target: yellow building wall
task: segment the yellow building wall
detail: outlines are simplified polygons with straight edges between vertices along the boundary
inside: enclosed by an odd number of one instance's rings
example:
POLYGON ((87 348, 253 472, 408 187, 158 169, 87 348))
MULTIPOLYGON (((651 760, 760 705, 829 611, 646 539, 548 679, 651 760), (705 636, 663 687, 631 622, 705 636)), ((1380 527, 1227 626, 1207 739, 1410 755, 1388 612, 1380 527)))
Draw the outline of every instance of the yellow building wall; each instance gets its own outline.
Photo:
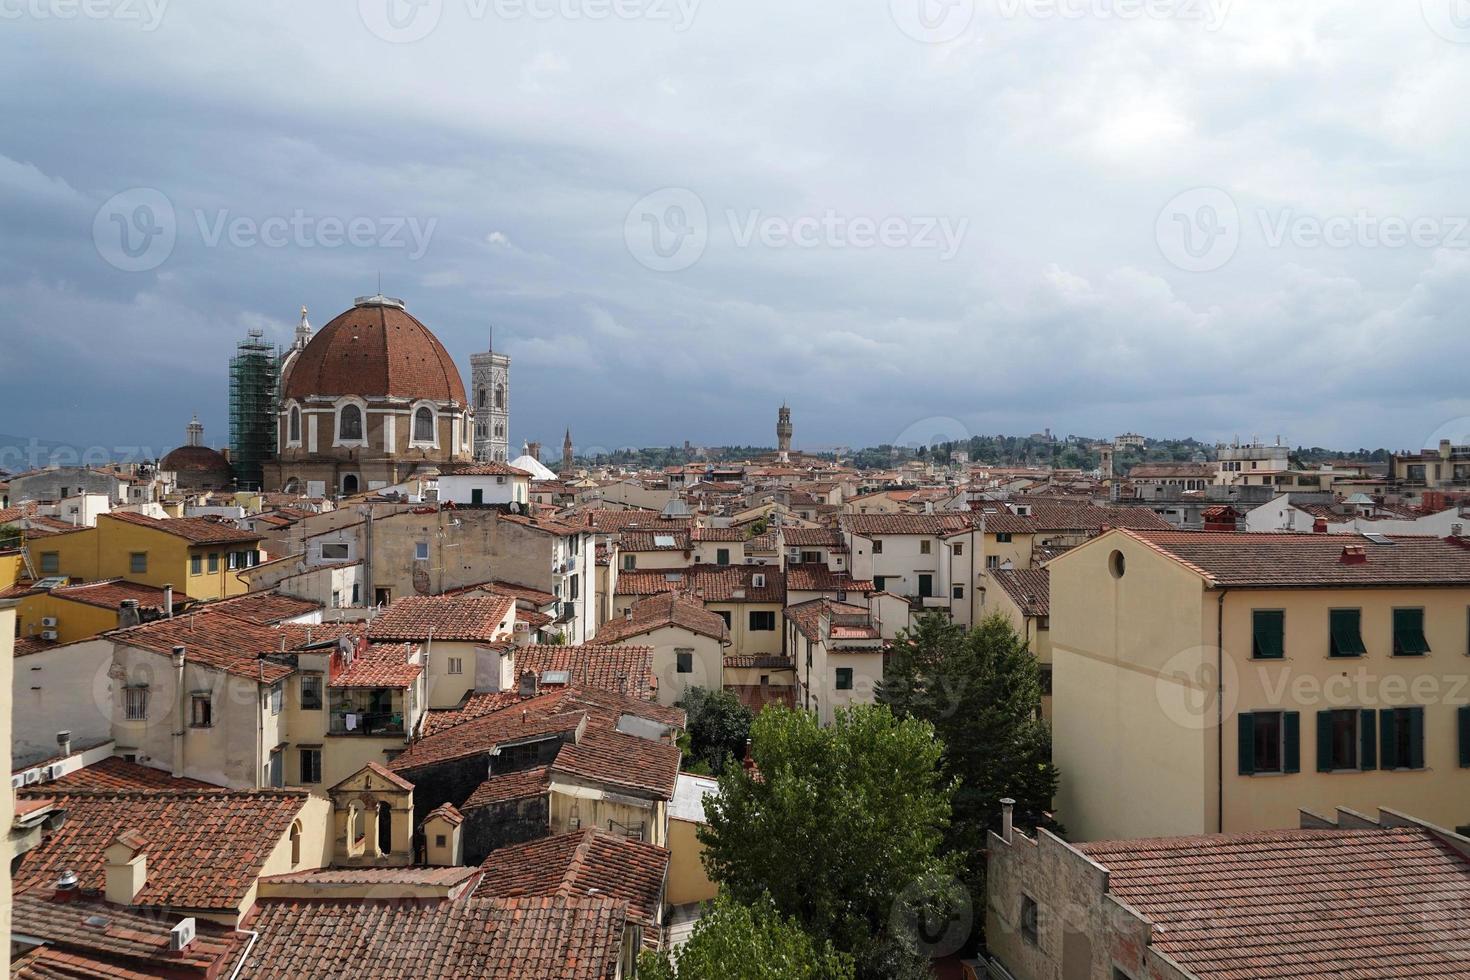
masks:
POLYGON ((616 833, 609 821, 625 827, 643 825, 645 832, 644 841, 661 846, 667 846, 666 801, 651 801, 647 808, 616 802, 610 799, 595 797, 601 791, 577 784, 557 782, 553 784, 550 796, 550 813, 551 831, 553 835, 569 832, 574 829, 571 824, 572 808, 576 808, 581 829, 593 828, 616 833))
POLYGON ((171 584, 192 598, 206 600, 245 594, 249 588, 228 566, 228 552, 247 550, 253 543, 193 546, 185 539, 150 528, 107 518, 104 514, 95 527, 33 540, 31 544, 32 561, 38 575, 59 574, 85 581, 106 578, 120 578, 157 587, 171 584), (57 553, 59 570, 55 573, 43 572, 41 555, 49 552, 57 553), (147 554, 146 572, 132 572, 131 555, 139 552, 147 554), (191 557, 200 556, 200 574, 191 574, 191 557), (208 557, 211 553, 218 556, 216 570, 210 571, 208 557))
MULTIPOLYGON (((1224 647, 1235 668, 1225 673, 1239 694, 1227 700, 1224 752, 1224 829, 1228 832, 1297 827, 1299 807, 1330 813, 1339 805, 1370 813, 1385 806, 1451 829, 1470 824, 1470 770, 1458 766, 1457 709, 1470 703, 1470 663, 1467 659, 1467 621, 1470 609, 1470 588, 1230 591, 1225 598, 1224 647), (1377 710, 1414 705, 1425 706, 1424 770, 1322 772, 1317 771, 1316 715, 1319 710, 1345 708, 1377 710), (1239 775, 1237 712, 1293 710, 1300 713, 1300 773, 1239 775), (1425 609, 1425 634, 1431 653, 1421 657, 1392 657, 1392 610, 1397 607, 1425 609), (1251 660, 1253 609, 1285 611, 1285 659, 1251 660), (1366 655, 1355 658, 1329 657, 1330 609, 1359 609, 1366 655)), ((1213 629, 1215 598, 1206 596, 1213 629)))
POLYGON ((672 818, 669 822, 668 841, 670 861, 666 886, 666 900, 669 905, 680 905, 713 900, 719 889, 708 877, 701 859, 705 847, 697 838, 697 823, 672 818))
MULTIPOLYGON (((290 828, 278 841, 263 864, 260 877, 267 877, 326 867, 332 863, 333 856, 331 836, 332 808, 326 799, 314 795, 308 797, 298 814, 295 823, 301 831, 300 861, 293 863, 290 828)), ((235 926, 251 911, 258 897, 258 881, 252 884, 240 906, 241 915, 225 924, 235 926)), ((207 916, 213 920, 220 917, 207 916)))
POLYGON ((1032 562, 1034 535, 1026 534, 1013 534, 1010 542, 1000 542, 995 533, 985 533, 984 538, 984 551, 986 559, 985 565, 989 568, 991 556, 995 557, 999 567, 1004 567, 1008 561, 1013 569, 1030 569, 1032 562))
MULTIPOLYGON (((15 610, 9 602, 0 601, 0 691, 10 691, 13 680, 15 610)), ((10 862, 6 861, 0 869, 0 939, 6 940, 0 943, 0 976, 8 976, 10 972, 10 938, 13 907, 12 903, 10 862)), ((0 730, 6 734, 5 744, 0 750, 0 759, 4 764, 6 773, 11 771, 11 752, 9 734, 11 730, 11 698, 0 696, 0 730)), ((0 793, 0 825, 8 830, 13 826, 15 797, 14 790, 7 781, 5 788, 0 793)))
POLYGON ((1216 745, 1213 652, 1206 644, 1202 607, 1203 582, 1198 576, 1125 534, 1106 534, 1050 563, 1053 688, 1053 757, 1061 773, 1056 805, 1071 839, 1082 840, 1213 832, 1215 807, 1212 775, 1216 745), (1116 549, 1127 562, 1122 578, 1113 577, 1108 560, 1116 549))
POLYGON ((39 635, 45 627, 42 620, 53 616, 57 621, 58 642, 66 643, 90 637, 117 628, 117 611, 60 597, 47 592, 21 597, 19 611, 20 635, 25 637, 39 635))
POLYGON ((20 551, 0 553, 0 590, 7 589, 17 583, 25 575, 25 565, 20 551))

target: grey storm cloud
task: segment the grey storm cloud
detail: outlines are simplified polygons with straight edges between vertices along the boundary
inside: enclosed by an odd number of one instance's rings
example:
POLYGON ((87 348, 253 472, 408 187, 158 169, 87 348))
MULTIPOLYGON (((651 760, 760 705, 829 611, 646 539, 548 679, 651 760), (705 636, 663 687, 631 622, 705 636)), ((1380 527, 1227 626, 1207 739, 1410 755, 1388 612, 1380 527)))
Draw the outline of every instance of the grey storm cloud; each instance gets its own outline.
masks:
POLYGON ((1462 176, 1470 129, 1460 105, 1470 79, 1470 31, 1448 0, 1307 5, 1254 0, 369 0, 335 4, 185 4, 159 0, 0 0, 0 75, 9 97, 0 148, 0 320, 6 367, 0 433, 72 444, 167 449, 197 412, 213 444, 227 440, 227 358, 250 328, 287 343, 302 303, 319 325, 381 282, 439 335, 465 370, 491 334, 514 358, 513 439, 552 442, 570 424, 581 446, 772 442, 776 404, 794 405, 799 445, 876 445, 937 424, 943 431, 1281 435, 1294 443, 1409 448, 1470 414, 1458 353, 1470 291, 1470 195, 1462 176))

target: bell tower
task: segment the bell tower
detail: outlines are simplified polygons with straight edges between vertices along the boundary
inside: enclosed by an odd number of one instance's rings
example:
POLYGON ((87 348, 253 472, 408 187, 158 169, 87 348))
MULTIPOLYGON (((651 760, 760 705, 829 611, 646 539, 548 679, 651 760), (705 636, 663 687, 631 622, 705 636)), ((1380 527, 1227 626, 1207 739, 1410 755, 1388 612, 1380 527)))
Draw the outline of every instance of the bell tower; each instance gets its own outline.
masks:
POLYGON ((787 460, 789 456, 793 431, 790 407, 783 403, 779 410, 777 429, 778 451, 782 460, 787 460))
POLYGON ((493 332, 489 351, 471 356, 474 427, 474 454, 477 461, 508 461, 509 435, 509 381, 510 359, 508 355, 493 351, 493 332))

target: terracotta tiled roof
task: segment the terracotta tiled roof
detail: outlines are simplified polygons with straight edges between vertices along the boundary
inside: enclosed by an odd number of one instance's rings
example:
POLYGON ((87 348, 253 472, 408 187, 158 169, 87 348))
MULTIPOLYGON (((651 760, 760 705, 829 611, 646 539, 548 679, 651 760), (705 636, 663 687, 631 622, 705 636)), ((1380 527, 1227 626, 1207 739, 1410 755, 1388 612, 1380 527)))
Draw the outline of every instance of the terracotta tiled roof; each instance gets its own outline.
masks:
POLYGON ((1117 841, 1077 845, 1078 849, 1109 871, 1108 891, 1154 923, 1152 945, 1203 980, 1342 977, 1411 978, 1470 976, 1470 944, 1465 941, 1465 909, 1470 906, 1470 861, 1421 828, 1346 830, 1286 830, 1250 834, 1117 841))
POLYGON ((706 609, 702 603, 690 597, 674 593, 665 593, 641 599, 632 605, 629 617, 611 620, 598 629, 596 639, 600 644, 614 644, 669 626, 676 626, 727 643, 729 639, 729 632, 722 617, 706 609))
POLYGON ((784 545, 788 547, 808 547, 846 550, 844 540, 840 530, 833 528, 807 528, 786 526, 781 529, 784 545))
POLYGON ((1056 531, 1075 531, 1096 532, 1106 527, 1116 527, 1140 530, 1172 530, 1172 525, 1147 507, 1122 507, 1100 506, 1087 503, 1039 500, 1026 502, 1031 508, 1031 518, 1039 532, 1056 531))
POLYGON ((778 655, 763 655, 744 654, 724 656, 724 666, 728 668, 754 668, 778 670, 795 669, 795 661, 790 658, 778 655))
POLYGON ((460 810, 450 803, 446 802, 438 806, 426 815, 424 822, 435 819, 444 821, 453 826, 457 826, 463 823, 464 817, 460 810))
POLYGON ((844 527, 852 533, 867 537, 893 535, 925 535, 938 536, 962 529, 967 530, 973 525, 971 515, 965 513, 941 514, 848 514, 841 518, 844 527))
POLYGON ((104 852, 125 829, 147 828, 148 877, 135 905, 234 912, 247 895, 269 854, 281 840, 309 797, 304 791, 177 791, 59 792, 48 786, 44 795, 53 796, 59 809, 67 810, 67 819, 22 859, 13 879, 18 887, 53 884, 63 869, 75 870, 83 889, 102 889, 105 885, 104 852))
POLYGON ((723 528, 707 527, 696 527, 691 532, 692 540, 696 542, 731 543, 740 543, 749 539, 750 535, 747 527, 727 527, 723 528))
POLYGON ((544 688, 537 694, 528 698, 521 697, 516 690, 469 694, 458 708, 446 710, 431 710, 426 714, 421 733, 424 738, 463 723, 504 711, 519 717, 522 710, 541 714, 586 713, 594 724, 612 728, 622 715, 629 714, 676 728, 683 728, 687 719, 682 709, 666 707, 646 698, 630 696, 581 684, 575 675, 572 686, 544 688))
POLYGON ((683 529, 651 530, 629 528, 622 531, 619 538, 620 551, 629 552, 679 551, 690 550, 690 533, 683 529))
POLYGON ((531 477, 530 473, 502 462, 487 461, 468 464, 447 464, 440 467, 442 476, 506 476, 531 477))
MULTIPOLYGON (((58 587, 49 591, 52 596, 94 606, 116 610, 124 599, 137 599, 141 608, 162 608, 164 593, 162 589, 117 578, 93 581, 58 587)), ((176 589, 173 595, 173 601, 176 608, 193 601, 190 597, 176 589)))
POLYGON ((474 893, 476 897, 494 898, 604 895, 627 904, 630 918, 654 933, 660 925, 662 897, 671 854, 667 849, 591 828, 502 848, 491 853, 480 866, 483 873, 474 893))
POLYGON ((507 641, 509 637, 501 626, 502 620, 512 611, 515 600, 509 597, 411 596, 394 601, 384 613, 369 623, 368 636, 375 640, 417 641, 422 642, 430 640, 488 643, 507 641))
POLYGON ((280 631, 215 613, 192 613, 170 619, 163 619, 105 634, 118 643, 166 654, 176 645, 184 645, 186 661, 211 666, 235 675, 272 683, 294 673, 294 667, 259 656, 279 653, 284 634, 280 631))
POLYGON ((1023 612, 1027 616, 1049 616, 1049 571, 1045 569, 1018 569, 1016 570, 993 570, 988 572, 1023 612))
MULTIPOLYGON (((792 622, 805 637, 815 642, 826 640, 821 634, 820 625, 823 616, 831 617, 832 613, 867 616, 871 611, 865 606, 838 602, 824 597, 789 606, 783 611, 784 617, 792 622)), ((857 630, 849 630, 849 635, 842 635, 837 628, 831 628, 830 639, 866 639, 877 638, 878 634, 870 625, 857 630)))
POLYGON ((522 515, 497 513, 498 520, 504 521, 539 530, 558 536, 563 537, 589 533, 589 528, 583 525, 578 525, 555 519, 526 517, 522 515))
POLYGON ((870 580, 854 580, 848 572, 833 571, 824 563, 795 563, 786 565, 786 585, 788 592, 830 592, 835 593, 841 591, 866 594, 874 591, 874 583, 870 580))
POLYGON ((550 788, 550 770, 548 765, 526 770, 489 776, 463 803, 461 809, 467 812, 478 808, 510 801, 547 795, 550 788))
POLYGON ((116 757, 108 757, 62 776, 38 788, 49 792, 131 790, 192 790, 217 789, 222 788, 197 779, 172 776, 169 772, 116 757))
POLYGON ((682 754, 676 746, 610 730, 589 728, 577 742, 562 747, 551 767, 553 773, 565 773, 648 793, 663 799, 672 799, 682 754))
MULTIPOLYGON (((358 772, 365 770, 378 777, 385 780, 391 785, 404 790, 411 791, 415 788, 415 784, 376 761, 372 761, 365 764, 358 772)), ((353 780, 358 773, 354 773, 335 784, 331 789, 336 789, 353 780)))
POLYGON ((323 603, 270 591, 248 594, 209 603, 199 608, 222 613, 257 625, 271 625, 287 620, 316 613, 323 609, 323 603))
POLYGON ((570 683, 577 686, 615 692, 644 700, 652 700, 657 694, 657 678, 653 666, 653 648, 646 646, 617 646, 601 642, 601 637, 595 637, 595 642, 577 646, 551 645, 531 645, 515 650, 515 672, 518 677, 528 672, 533 673, 541 683, 546 672, 565 671, 570 675, 570 683))
POLYGON ((701 564, 682 570, 644 570, 619 572, 616 590, 619 595, 651 595, 664 592, 688 592, 705 602, 785 603, 785 577, 779 568, 769 566, 701 564), (764 585, 758 587, 754 584, 756 575, 764 576, 764 585), (737 597, 736 592, 742 590, 744 597, 737 597))
POLYGON ((990 534, 1035 534, 1038 529, 1036 523, 1029 517, 1019 516, 1001 507, 995 507, 975 511, 983 520, 984 532, 990 534))
POLYGON ((1391 543, 1376 543, 1359 535, 1182 531, 1150 532, 1122 531, 1172 557, 1198 572, 1214 585, 1229 587, 1269 587, 1459 585, 1470 585, 1470 549, 1443 539, 1419 536, 1387 538, 1391 543), (1367 560, 1345 564, 1342 554, 1347 546, 1363 547, 1367 560))
POLYGON ((248 957, 240 978, 330 980, 346 977, 475 977, 487 980, 613 980, 617 976, 627 913, 626 904, 604 897, 551 897, 543 898, 481 899, 425 904, 295 901, 264 901, 253 927, 262 937, 248 957))
POLYGON ((332 677, 329 686, 335 688, 408 688, 424 670, 422 663, 410 663, 408 658, 413 649, 412 645, 401 643, 371 643, 365 652, 355 658, 346 670, 332 677))
MULTIPOLYGON (((478 869, 471 867, 380 867, 311 869, 265 877, 261 881, 276 884, 310 884, 327 886, 361 884, 401 884, 452 885, 466 881, 478 873, 478 869)), ((432 812, 454 808, 446 804, 432 812)))
POLYGON ((688 517, 664 518, 657 511, 592 509, 581 512, 575 518, 602 533, 617 533, 632 528, 651 530, 676 529, 687 529, 692 525, 692 519, 688 517))
POLYGON ((233 525, 202 517, 186 518, 156 519, 132 512, 113 511, 98 516, 102 520, 112 520, 152 529, 185 539, 192 545, 227 544, 260 542, 262 536, 257 532, 243 530, 233 525))
POLYGON ((345 311, 320 329, 296 358, 285 380, 283 397, 300 400, 312 396, 390 396, 467 404, 462 380, 451 356, 428 328, 404 309, 382 305, 363 305, 345 311))
POLYGON ((526 707, 513 706, 501 711, 440 729, 421 738, 389 763, 389 768, 398 773, 411 773, 417 769, 459 759, 487 755, 498 745, 557 735, 569 738, 586 725, 587 715, 583 712, 550 713, 526 707))
POLYGON ((133 978, 185 975, 182 971, 227 976, 250 937, 204 919, 197 920, 195 940, 179 952, 170 952, 170 930, 183 916, 159 914, 92 900, 58 902, 51 887, 18 892, 14 897, 10 926, 13 932, 43 940, 47 944, 37 948, 42 955, 13 963, 12 977, 27 976, 37 978, 88 977, 133 978))

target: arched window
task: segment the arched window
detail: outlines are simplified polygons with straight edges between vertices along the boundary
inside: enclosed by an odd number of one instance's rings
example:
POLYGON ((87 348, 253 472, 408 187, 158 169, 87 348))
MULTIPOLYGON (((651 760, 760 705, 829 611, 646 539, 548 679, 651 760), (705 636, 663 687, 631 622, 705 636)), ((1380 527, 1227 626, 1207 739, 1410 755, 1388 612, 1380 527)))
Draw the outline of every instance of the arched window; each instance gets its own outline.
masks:
POLYGON ((417 442, 434 442, 434 423, 433 412, 426 406, 418 409, 414 414, 413 439, 417 442))
POLYGON ((293 406, 290 411, 289 420, 289 441, 294 442, 299 442, 301 438, 301 416, 299 408, 293 406))
POLYGON ((486 391, 483 387, 478 390, 477 403, 478 407, 482 408, 486 407, 487 401, 487 395, 486 391))
POLYGON ((365 840, 365 814, 361 804, 355 801, 349 804, 348 815, 348 839, 349 853, 355 853, 361 851, 365 840))
POLYGON ((359 489, 359 481, 357 476, 353 474, 348 474, 343 477, 342 484, 342 493, 345 495, 351 495, 357 493, 359 489))
POLYGON ((377 818, 378 851, 380 855, 389 855, 392 851, 392 817, 390 804, 386 801, 380 801, 378 805, 377 818))
POLYGON ((294 821, 290 829, 289 837, 291 852, 291 864, 293 868, 301 862, 301 842, 302 830, 300 821, 294 821))
POLYGON ((505 388, 503 384, 497 384, 495 394, 495 408, 503 410, 505 407, 505 388))
POLYGON ((359 440, 363 438, 363 421, 361 409, 355 405, 345 405, 340 412, 339 433, 339 438, 344 441, 349 440, 359 440))

